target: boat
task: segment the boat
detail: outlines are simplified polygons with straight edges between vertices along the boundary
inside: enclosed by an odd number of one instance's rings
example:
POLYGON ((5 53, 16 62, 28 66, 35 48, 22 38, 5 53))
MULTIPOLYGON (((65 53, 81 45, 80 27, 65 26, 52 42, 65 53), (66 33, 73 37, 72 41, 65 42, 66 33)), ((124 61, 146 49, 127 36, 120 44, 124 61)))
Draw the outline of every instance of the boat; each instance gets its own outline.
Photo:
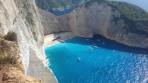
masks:
POLYGON ((70 9, 72 7, 70 6, 66 6, 66 9, 70 9))
POLYGON ((66 41, 60 40, 60 42, 64 43, 66 41))
POLYGON ((98 46, 93 46, 96 48, 98 48, 98 46))
POLYGON ((89 47, 89 50, 92 51, 94 49, 91 47, 89 47))
POLYGON ((80 57, 77 57, 77 60, 80 61, 81 61, 80 57))
POLYGON ((100 41, 98 38, 97 41, 100 41))
POLYGON ((53 41, 57 40, 61 38, 59 35, 58 37, 57 37, 51 40, 53 41))
POLYGON ((85 39, 88 41, 90 39, 85 39))
POLYGON ((66 9, 62 8, 57 9, 60 11, 64 11, 66 9))

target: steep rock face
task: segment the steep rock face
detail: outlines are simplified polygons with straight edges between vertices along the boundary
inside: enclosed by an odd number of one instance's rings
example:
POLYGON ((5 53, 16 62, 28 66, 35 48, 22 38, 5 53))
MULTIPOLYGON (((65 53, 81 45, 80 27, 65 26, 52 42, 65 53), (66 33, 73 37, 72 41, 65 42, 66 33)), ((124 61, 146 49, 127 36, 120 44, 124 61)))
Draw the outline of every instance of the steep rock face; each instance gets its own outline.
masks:
POLYGON ((94 3, 87 7, 83 6, 79 8, 78 8, 69 14, 60 16, 55 16, 45 11, 41 10, 40 11, 41 16, 42 14, 42 18, 41 18, 44 29, 44 34, 47 34, 55 32, 68 31, 72 31, 75 35, 85 37, 93 37, 93 34, 98 33, 105 34, 106 28, 110 26, 109 25, 111 21, 111 16, 112 14, 111 7, 104 3, 102 4, 94 3), (97 30, 98 28, 100 29, 100 28, 104 30, 97 30))
POLYGON ((55 83, 57 82, 53 75, 48 68, 44 66, 45 57, 44 55, 43 40, 43 36, 42 25, 41 25, 39 17, 37 7, 36 9, 35 1, 33 0, 0 0, 0 34, 2 34, 2 35, 6 34, 10 31, 12 31, 16 33, 17 35, 17 40, 20 50, 20 56, 21 54, 23 64, 25 69, 25 73, 35 77, 39 78, 45 82, 46 83, 52 82, 55 83))
POLYGON ((29 64, 27 57, 29 57, 29 53, 28 55, 29 50, 27 49, 32 48, 34 47, 32 46, 37 46, 37 45, 41 47, 42 45, 42 37, 43 39, 42 27, 40 23, 38 23, 37 24, 38 20, 35 16, 37 16, 38 18, 34 5, 31 4, 35 3, 33 1, 23 0, 2 0, 0 1, 1 5, 1 14, 0 23, 1 25, 0 30, 1 34, 5 34, 9 31, 13 31, 16 32, 18 40, 19 45, 20 45, 22 57, 24 57, 23 59, 25 66, 26 66, 30 65, 29 64), (27 15, 30 14, 32 15, 27 15))
POLYGON ((124 43, 123 44, 135 47, 147 48, 148 46, 148 31, 147 33, 148 27, 146 23, 144 24, 141 22, 137 22, 133 24, 137 27, 134 27, 130 26, 128 22, 123 18, 121 18, 123 14, 106 3, 101 3, 93 2, 93 3, 85 5, 82 6, 76 9, 72 12, 70 14, 59 16, 55 16, 45 11, 41 10, 40 9, 40 14, 43 16, 42 21, 42 22, 44 29, 45 34, 46 34, 63 31, 70 31, 74 33, 75 35, 85 37, 93 37, 94 34, 99 34, 109 39, 114 40, 120 43, 124 43), (143 34, 139 34, 139 33, 141 30, 143 34), (55 26, 57 31, 54 30, 54 28, 55 26), (46 17, 47 19, 44 18, 46 17), (66 30, 65 28, 66 26, 66 30), (55 21, 57 22, 54 22, 55 21), (49 26, 50 25, 52 26, 49 26))
POLYGON ((66 16, 65 18, 65 16, 61 17, 60 18, 49 13, 45 11, 40 9, 40 13, 42 16, 41 15, 42 24, 44 28, 43 31, 44 29, 44 33, 45 35, 55 32, 60 32, 67 31, 71 31, 71 28, 70 30, 69 25, 67 21, 69 20, 69 17, 66 16))

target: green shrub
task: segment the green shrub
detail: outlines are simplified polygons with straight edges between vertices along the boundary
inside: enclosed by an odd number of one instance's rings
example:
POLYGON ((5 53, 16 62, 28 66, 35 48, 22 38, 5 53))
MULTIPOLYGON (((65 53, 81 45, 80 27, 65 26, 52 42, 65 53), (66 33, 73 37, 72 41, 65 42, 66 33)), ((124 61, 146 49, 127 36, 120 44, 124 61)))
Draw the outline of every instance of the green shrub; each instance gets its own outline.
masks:
POLYGON ((6 34, 3 38, 6 40, 12 41, 16 41, 17 39, 17 35, 13 32, 8 32, 7 35, 6 34))
POLYGON ((4 64, 8 64, 6 63, 12 64, 16 64, 17 63, 19 58, 20 58, 19 53, 19 48, 16 42, 8 41, 1 39, 0 40, 0 66, 4 64))
POLYGON ((143 9, 139 7, 125 2, 111 1, 106 1, 109 5, 118 10, 121 12, 123 16, 133 21, 148 21, 148 13, 143 9))
POLYGON ((32 25, 34 25, 33 18, 32 20, 33 14, 31 12, 27 12, 27 14, 25 18, 28 23, 32 25))
POLYGON ((37 41, 37 39, 36 32, 32 31, 33 36, 36 41, 37 41))
POLYGON ((50 9, 55 8, 64 7, 72 5, 73 1, 74 3, 79 2, 80 2, 80 0, 36 0, 36 3, 39 8, 43 9, 47 10, 45 9, 50 9))
POLYGON ((21 58, 17 56, 17 58, 15 55, 11 56, 13 55, 10 56, 5 54, 8 54, 4 52, 0 52, 0 65, 8 63, 12 64, 16 64, 18 61, 19 58, 21 58))

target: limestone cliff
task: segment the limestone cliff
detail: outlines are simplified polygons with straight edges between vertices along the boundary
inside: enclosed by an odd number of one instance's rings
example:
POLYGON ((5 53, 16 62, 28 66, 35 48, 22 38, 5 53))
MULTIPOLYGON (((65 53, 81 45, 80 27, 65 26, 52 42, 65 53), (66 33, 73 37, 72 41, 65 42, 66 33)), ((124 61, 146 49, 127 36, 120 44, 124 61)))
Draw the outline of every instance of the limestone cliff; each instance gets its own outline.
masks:
MULTIPOLYGON (((93 37, 94 34, 98 34, 103 36, 109 39, 114 40, 120 43, 124 43, 123 44, 135 47, 148 48, 148 28, 147 21, 145 22, 137 21, 130 20, 127 18, 123 18, 123 13, 116 8, 112 6, 105 2, 100 3, 96 2, 91 2, 91 3, 80 6, 82 7, 77 8, 73 11, 70 13, 65 15, 57 16, 50 14, 50 13, 43 10, 40 10, 40 14, 42 15, 42 22, 44 29, 44 33, 47 34, 57 32, 66 31, 70 31, 74 33, 75 35, 85 37, 93 37)), ((137 9, 142 9, 130 4, 129 5, 129 6, 134 8, 135 10, 132 11, 130 12, 136 12, 134 11, 137 9)), ((142 11, 142 12, 146 13, 143 11, 142 11)), ((127 3, 122 3, 125 4, 127 3)))
POLYGON ((24 66, 25 70, 25 74, 35 77, 36 77, 42 80, 46 83, 52 82, 55 83, 57 82, 54 76, 48 68, 44 66, 45 60, 44 50, 43 45, 43 37, 44 35, 42 29, 43 29, 39 19, 38 10, 35 4, 35 1, 33 0, 0 0, 0 34, 3 35, 7 34, 10 30, 11 31, 15 32, 17 36, 17 40, 19 47, 20 51, 20 55, 22 59, 22 62, 24 66))
MULTIPOLYGON (((9 65, 9 67, 5 66, 4 67, 6 70, 8 67, 8 71, 14 70, 15 71, 21 72, 23 76, 17 76, 16 79, 20 78, 21 77, 25 79, 26 79, 24 75, 24 74, 32 76, 40 79, 45 83, 57 83, 57 81, 54 77, 54 76, 51 72, 45 65, 46 62, 44 53, 43 42, 43 36, 47 34, 57 32, 68 31, 73 32, 76 36, 89 37, 93 37, 94 34, 99 34, 104 36, 105 37, 127 45, 136 47, 147 48, 148 46, 148 27, 147 22, 135 21, 131 21, 124 18, 123 17, 123 13, 116 8, 104 2, 101 3, 93 2, 97 0, 91 0, 94 1, 88 4, 85 4, 77 8, 72 12, 68 14, 60 16, 55 16, 43 10, 40 10, 38 14, 38 9, 35 4, 35 0, 0 0, 0 36, 12 31, 16 33, 17 37, 17 42, 20 51, 19 56, 21 56, 21 61, 23 64, 22 70, 17 69, 21 66, 15 65, 9 65), (134 29, 133 27, 134 24, 134 29), (44 34, 43 32, 44 29, 44 34)), ((10 78, 14 78, 10 75, 8 74, 14 74, 10 72, 8 73, 3 74, 4 79, 10 78)), ((89 0, 82 0, 81 4, 89 0)), ((2 52, 1 54, 2 58, 5 53, 4 51, 4 54, 2 52)), ((32 79, 31 83, 32 82, 37 80, 36 79, 32 79)), ((12 52, 5 52, 7 53, 11 54, 12 52)), ((4 80, 5 82, 10 81, 8 80, 4 80)), ((16 50, 15 52, 13 49, 14 53, 18 51, 16 50)), ((10 46, 11 48, 11 45, 7 45, 10 46)), ((25 81, 24 79, 23 82, 25 81)))

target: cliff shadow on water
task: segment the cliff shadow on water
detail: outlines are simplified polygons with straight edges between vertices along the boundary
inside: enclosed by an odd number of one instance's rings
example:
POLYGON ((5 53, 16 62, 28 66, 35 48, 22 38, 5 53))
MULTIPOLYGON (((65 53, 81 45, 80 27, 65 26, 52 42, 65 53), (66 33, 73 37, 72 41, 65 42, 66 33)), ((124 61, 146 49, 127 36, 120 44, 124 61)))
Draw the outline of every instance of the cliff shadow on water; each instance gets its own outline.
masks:
POLYGON ((76 37, 72 39, 65 41, 67 43, 71 43, 85 45, 92 45, 92 46, 101 48, 110 50, 114 51, 115 50, 122 52, 124 52, 136 54, 141 54, 148 55, 148 48, 140 48, 127 46, 123 44, 119 43, 118 43, 115 41, 107 39, 100 35, 96 35, 92 38, 86 38, 76 37))

